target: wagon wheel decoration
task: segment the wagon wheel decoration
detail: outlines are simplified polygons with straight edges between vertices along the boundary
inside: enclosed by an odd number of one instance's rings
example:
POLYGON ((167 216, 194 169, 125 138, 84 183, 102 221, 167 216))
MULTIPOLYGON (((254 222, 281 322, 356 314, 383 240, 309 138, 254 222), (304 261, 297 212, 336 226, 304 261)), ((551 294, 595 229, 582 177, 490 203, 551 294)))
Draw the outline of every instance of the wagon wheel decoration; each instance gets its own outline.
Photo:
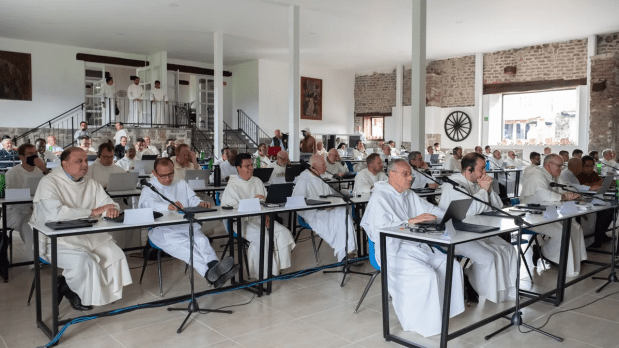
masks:
POLYGON ((472 125, 470 117, 466 113, 459 111, 454 111, 447 116, 444 126, 445 133, 449 139, 455 142, 459 142, 464 140, 470 135, 471 131, 471 125, 472 125))

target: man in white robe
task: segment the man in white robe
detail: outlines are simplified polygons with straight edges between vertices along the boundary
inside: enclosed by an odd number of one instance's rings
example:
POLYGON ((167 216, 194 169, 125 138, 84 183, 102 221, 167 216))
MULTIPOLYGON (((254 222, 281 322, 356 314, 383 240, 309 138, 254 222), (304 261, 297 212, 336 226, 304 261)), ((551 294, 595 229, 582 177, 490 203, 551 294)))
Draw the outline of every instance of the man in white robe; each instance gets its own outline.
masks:
MULTIPOLYGON (((387 238, 387 256, 389 267, 388 277, 389 291, 395 311, 403 330, 416 332, 426 337, 441 333, 442 312, 447 259, 446 255, 434 250, 426 244, 391 238, 387 238)), ((382 228, 400 226, 405 223, 413 224, 434 219, 445 214, 439 208, 422 199, 409 189, 412 179, 410 166, 402 159, 396 159, 389 166, 389 181, 376 183, 361 223, 368 236, 375 244, 375 256, 379 266, 381 262, 379 233, 382 228)), ((458 262, 454 260, 451 296, 450 318, 464 312, 463 285, 462 270, 458 262)))
POLYGON ((320 140, 317 144, 317 151, 316 153, 325 157, 327 156, 327 152, 325 148, 323 143, 320 140))
POLYGON ((167 95, 165 90, 161 88, 161 83, 157 80, 155 83, 155 88, 150 90, 150 98, 152 105, 151 113, 153 118, 152 123, 156 125, 165 124, 165 115, 166 105, 169 104, 167 95))
POLYGON ((271 162, 268 156, 268 146, 264 143, 260 143, 258 149, 255 153, 254 156, 257 160, 259 157, 260 161, 260 168, 267 168, 268 166, 271 162))
POLYGON ((455 147, 453 151, 451 156, 445 158, 443 169, 448 170, 450 170, 456 172, 461 172, 462 168, 460 161, 461 160, 463 156, 462 152, 462 148, 458 147, 455 147))
POLYGON ((146 144, 145 139, 141 138, 137 138, 136 151, 136 160, 142 160, 142 156, 147 155, 155 155, 157 154, 150 150, 146 144))
MULTIPOLYGON (((353 160, 366 160, 369 154, 367 152, 362 141, 360 139, 357 143, 357 147, 353 149, 353 160)), ((353 168, 355 172, 359 172, 365 168, 367 168, 367 166, 366 162, 360 162, 358 163, 354 163, 353 168)))
POLYGON ((234 165, 236 156, 238 155, 238 153, 236 149, 230 149, 227 161, 223 162, 220 166, 221 177, 222 181, 228 181, 230 177, 232 177, 238 174, 238 172, 236 166, 234 165))
POLYGON ((176 147, 176 156, 173 156, 169 159, 174 163, 175 177, 181 180, 185 180, 186 172, 188 170, 196 170, 201 169, 197 162, 197 158, 195 152, 191 151, 189 145, 185 144, 181 144, 176 147))
POLYGON ((35 144, 38 155, 39 158, 44 162, 60 162, 60 160, 58 156, 53 152, 47 149, 46 145, 46 141, 43 138, 39 138, 35 140, 35 144))
POLYGON ((125 155, 122 159, 118 160, 115 164, 125 170, 125 172, 129 172, 135 169, 135 163, 136 151, 135 147, 130 147, 125 154, 125 155))
MULTIPOLYGON (((579 191, 578 187, 581 186, 577 176, 583 172, 583 164, 581 159, 574 157, 569 159, 567 165, 567 169, 562 171, 558 179, 558 184, 571 185, 570 191, 579 191)), ((580 223, 584 236, 589 236, 594 233, 596 225, 596 213, 591 213, 575 219, 580 223)), ((561 190, 567 192, 569 191, 561 190)))
MULTIPOLYGON (((462 255, 472 260, 472 266, 465 271, 469 278, 471 284, 478 294, 495 303, 503 302, 509 297, 515 298, 516 275, 518 254, 515 248, 509 243, 497 236, 487 238, 457 245, 455 249, 456 254, 462 255)), ((496 208, 502 208, 503 204, 498 194, 492 190, 492 178, 485 173, 485 158, 477 153, 469 153, 462 158, 462 172, 451 175, 450 179, 460 185, 459 189, 463 190, 485 202, 489 203, 496 208)), ((456 190, 451 183, 443 185, 440 199, 439 208, 446 211, 452 201, 471 198, 456 190)), ((477 201, 473 200, 467 212, 467 216, 477 215, 483 212, 491 212, 491 208, 477 201)))
POLYGON ((330 149, 328 153, 326 160, 326 172, 332 175, 335 175, 341 177, 345 175, 348 171, 347 167, 342 161, 337 149, 330 149))
MULTIPOLYGON (((219 261, 206 236, 201 232, 200 225, 195 223, 193 227, 194 233, 193 266, 198 273, 206 278, 208 282, 214 284, 215 288, 221 287, 238 272, 239 266, 234 264, 233 258, 229 256, 219 261)), ((174 164, 168 159, 157 159, 155 163, 153 173, 154 177, 150 179, 150 183, 163 195, 176 203, 179 208, 200 206, 209 209, 213 203, 202 201, 188 185, 186 181, 174 178, 174 164)), ((189 264, 190 260, 190 247, 189 224, 153 227, 148 234, 151 241, 168 254, 189 264)), ((178 210, 175 206, 166 201, 149 187, 144 187, 139 200, 139 208, 151 208, 157 212, 164 213, 178 210)))
POLYGON ((512 168, 521 169, 527 165, 520 159, 516 156, 514 151, 510 150, 509 152, 508 150, 508 157, 504 160, 507 164, 507 168, 512 168))
POLYGON ((220 158, 215 160, 213 164, 214 165, 220 165, 227 161, 228 159, 229 154, 230 150, 229 147, 225 147, 221 149, 221 154, 220 158))
POLYGON ((370 193, 374 186, 376 182, 381 181, 387 181, 387 177, 383 169, 383 163, 380 158, 379 154, 370 154, 366 159, 367 167, 356 174, 354 188, 357 193, 370 193))
POLYGON ((602 165, 601 169, 602 175, 615 175, 619 174, 619 169, 615 169, 619 167, 616 162, 613 158, 613 150, 609 149, 605 149, 602 153, 603 157, 599 162, 603 164, 602 165))
MULTIPOLYGON (((298 215, 302 217, 322 239, 334 249, 334 254, 339 262, 346 256, 346 237, 348 240, 348 252, 352 253, 357 249, 354 230, 354 225, 351 216, 348 217, 348 238, 346 233, 346 207, 338 207, 331 209, 323 209, 299 211, 298 215)), ((320 199, 319 195, 327 195, 332 194, 334 189, 322 181, 319 177, 326 173, 326 160, 320 155, 313 155, 310 159, 311 168, 304 171, 299 175, 292 196, 302 196, 309 199, 320 199)))
POLYGON ((160 156, 160 152, 155 145, 151 145, 151 141, 150 137, 146 136, 143 138, 148 149, 154 154, 158 156, 160 156))
MULTIPOLYGON (((60 293, 67 297, 73 308, 82 310, 111 303, 122 298, 123 287, 132 283, 130 272, 124 253, 115 243, 108 233, 90 234, 59 238, 57 252, 58 267, 63 269, 63 275, 66 280, 66 285, 60 293)), ((61 156, 61 166, 56 168, 40 182, 34 198, 34 211, 31 221, 41 222, 80 219, 102 216, 117 217, 119 213, 119 207, 106 193, 100 184, 86 176, 88 169, 87 154, 79 148, 68 148, 61 156)), ((46 238, 40 238, 41 252, 47 259, 51 261, 51 245, 46 244, 46 238)), ((64 285, 62 279, 59 284, 64 285)))
POLYGON ((133 84, 129 85, 127 89, 127 97, 129 100, 129 112, 128 123, 138 126, 143 121, 142 112, 142 102, 144 98, 144 91, 142 87, 143 86, 139 86, 140 78, 136 77, 133 84))
POLYGON ((391 148, 388 144, 384 143, 381 146, 381 150, 380 157, 383 162, 387 162, 391 161, 394 158, 391 154, 391 148))
MULTIPOLYGON (((493 174, 496 180, 493 181, 493 183, 495 192, 498 192, 502 200, 507 200, 508 192, 515 193, 515 178, 516 174, 512 172, 507 175, 504 173, 493 174)), ((502 154, 500 150, 494 150, 492 156, 487 158, 490 164, 490 170, 497 170, 499 171, 504 170, 502 154)))
MULTIPOLYGON (((235 165, 239 174, 231 177, 222 195, 221 202, 221 206, 231 206, 237 209, 241 200, 255 198, 264 199, 267 193, 263 183, 259 178, 253 176, 253 164, 250 154, 239 154, 235 159, 235 165)), ((295 246, 294 238, 289 230, 277 222, 271 221, 267 214, 265 222, 265 243, 263 251, 265 255, 264 259, 267 260, 268 254, 269 237, 266 229, 272 224, 274 224, 274 249, 272 267, 272 275, 278 275, 281 270, 291 267, 291 253, 295 246)), ((259 272, 260 244, 260 226, 261 220, 260 216, 251 216, 242 219, 242 227, 241 236, 250 242, 248 253, 249 273, 251 277, 258 278, 259 272)), ((265 273, 268 277, 267 268, 269 263, 265 261, 264 267, 265 273)), ((233 224, 234 231, 238 233, 236 220, 233 224)))
POLYGON ((113 123, 117 117, 115 112, 116 108, 116 91, 114 85, 114 81, 112 77, 106 77, 106 84, 103 86, 101 96, 101 103, 104 109, 104 113, 103 117, 104 123, 113 123))
POLYGON ((417 171, 422 171, 424 172, 428 170, 428 165, 424 161, 421 152, 417 151, 413 151, 408 155, 409 163, 413 169, 412 172, 413 179, 412 183, 411 188, 415 189, 418 188, 425 188, 427 187, 435 189, 439 187, 439 185, 426 176, 426 175, 431 176, 431 174, 427 173, 424 175, 417 171))
POLYGON ((278 152, 276 161, 270 163, 266 168, 273 168, 273 171, 269 180, 272 182, 274 178, 279 177, 284 177, 285 175, 286 166, 290 163, 288 153, 283 150, 278 152))
POLYGON ((126 131, 124 128, 124 124, 122 122, 118 122, 114 125, 117 131, 114 136, 115 144, 115 145, 119 145, 121 142, 123 136, 124 138, 125 136, 127 144, 131 140, 126 131))
MULTIPOLYGON (((549 154, 544 159, 544 163, 543 167, 537 170, 531 171, 523 185, 520 199, 521 203, 529 203, 542 204, 545 202, 551 202, 557 204, 561 201, 572 200, 581 197, 577 194, 568 192, 561 194, 558 188, 551 188, 549 183, 554 182, 560 176, 563 165, 563 161, 561 157, 555 154, 549 154)), ((587 256, 582 229, 576 221, 572 219, 567 266, 567 276, 571 277, 578 276, 580 269, 580 265, 581 261, 586 260, 587 256)), ((557 222, 537 227, 530 229, 546 236, 543 239, 545 243, 540 247, 544 257, 556 263, 559 263, 562 234, 562 222, 557 222)), ((536 263, 538 255, 534 255, 534 265, 536 263)))
MULTIPOLYGON (((27 182, 31 178, 36 178, 41 179, 47 171, 45 164, 37 156, 37 150, 32 144, 21 144, 17 150, 21 163, 9 169, 5 175, 5 183, 7 189, 19 189, 28 188, 27 182)), ((7 226, 19 232, 21 238, 24 243, 24 253, 28 261, 33 260, 33 232, 28 223, 32 215, 32 204, 27 203, 23 204, 15 204, 7 206, 7 226)))

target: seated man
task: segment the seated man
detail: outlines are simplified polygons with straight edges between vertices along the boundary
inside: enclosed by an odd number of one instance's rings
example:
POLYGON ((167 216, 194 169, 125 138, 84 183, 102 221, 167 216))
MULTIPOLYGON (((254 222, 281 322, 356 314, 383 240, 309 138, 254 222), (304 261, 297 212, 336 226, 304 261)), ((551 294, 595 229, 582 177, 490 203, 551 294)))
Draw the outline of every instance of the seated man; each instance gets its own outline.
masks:
POLYGON ((39 138, 35 140, 35 144, 38 155, 39 158, 44 162, 58 162, 60 161, 57 155, 53 152, 47 149, 45 139, 41 138, 39 138))
MULTIPOLYGON (((403 330, 414 331, 426 337, 441 333, 443 300, 447 257, 426 244, 391 238, 387 238, 387 255, 389 267, 388 277, 389 289, 395 311, 403 330)), ((379 266, 381 261, 379 232, 381 228, 400 226, 404 223, 412 224, 434 219, 445 214, 439 208, 422 199, 409 189, 412 181, 411 169, 404 159, 395 159, 389 166, 389 182, 377 182, 362 219, 361 225, 375 245, 375 256, 379 266)), ((464 312, 462 268, 454 259, 451 297, 450 318, 464 312)))
MULTIPOLYGON (((513 173, 507 175, 503 173, 497 173, 496 179, 493 183, 495 192, 498 188, 499 195, 504 202, 508 200, 507 192, 514 192, 515 184, 515 174, 513 173)), ((494 150, 492 156, 487 158, 490 164, 490 170, 499 170, 503 169, 503 161, 502 154, 500 150, 494 150)))
POLYGON ((601 167, 601 171, 602 175, 615 175, 619 172, 617 162, 613 159, 614 151, 611 149, 605 149, 602 153, 603 158, 599 162, 603 165, 601 167))
POLYGON ((348 149, 346 143, 340 143, 337 148, 337 151, 340 157, 347 157, 348 153, 348 149))
POLYGON ((136 151, 135 147, 132 146, 126 151, 125 156, 116 162, 115 164, 125 170, 125 172, 128 172, 135 169, 135 163, 136 151))
MULTIPOLYGON (((353 160, 366 160, 366 159, 369 154, 368 154, 362 141, 360 139, 357 143, 357 147, 353 149, 353 160)), ((366 168, 367 168, 367 166, 366 162, 359 162, 353 164, 353 168, 355 172, 359 172, 366 168)))
POLYGON ((174 139, 167 139, 166 144, 164 148, 164 151, 162 151, 162 157, 171 157, 175 155, 170 156, 170 146, 175 154, 176 143, 174 139))
MULTIPOLYGON (((237 208, 240 200, 254 198, 265 199, 267 193, 263 183, 259 178, 253 176, 253 165, 251 155, 243 153, 235 157, 235 165, 239 175, 232 175, 221 197, 221 205, 237 208)), ((274 247, 272 275, 279 275, 280 270, 291 267, 291 260, 290 255, 295 246, 294 238, 289 230, 274 220, 271 222, 267 214, 266 221, 267 229, 271 223, 274 224, 274 247)), ((243 218, 241 236, 250 242, 248 253, 249 273, 253 278, 258 278, 259 272, 260 244, 260 226, 261 220, 260 216, 252 216, 243 218)), ((264 254, 268 252, 269 239, 267 234, 265 237, 264 254)), ((233 225, 234 231, 238 233, 236 220, 233 225)), ((265 271, 269 262, 265 261, 265 271)), ((265 272, 265 276, 269 276, 265 272)))
POLYGON ((220 165, 224 162, 227 161, 230 149, 229 147, 225 147, 221 149, 221 157, 218 159, 214 161, 213 165, 220 165))
POLYGON ((381 161, 385 162, 389 162, 390 161, 394 158, 391 154, 391 148, 388 143, 383 143, 381 146, 381 151, 380 155, 381 161))
POLYGON ((235 149, 230 149, 229 152, 228 159, 220 165, 221 177, 222 181, 228 181, 230 177, 239 174, 235 165, 235 160, 239 152, 235 149))
POLYGON ((273 171, 271 175, 270 180, 271 182, 276 177, 284 177, 285 175, 286 165, 290 164, 289 157, 287 152, 282 150, 277 153, 277 160, 269 164, 266 168, 273 168, 273 171))
POLYGON ((397 147, 394 141, 392 140, 391 139, 388 143, 391 149, 391 156, 395 157, 400 155, 400 151, 397 147))
MULTIPOLYGON (((346 255, 346 236, 345 220, 346 212, 345 207, 337 207, 332 209, 324 209, 299 211, 298 215, 302 217, 322 239, 334 249, 334 254, 340 262, 346 255)), ((310 164, 311 168, 304 171, 298 176, 296 184, 292 196, 302 196, 309 199, 320 199, 319 195, 328 195, 333 193, 333 189, 318 177, 326 173, 326 160, 320 155, 313 155, 310 159, 310 164)), ((351 253, 357 249, 356 244, 353 222, 349 214, 348 227, 348 252, 351 253)))
MULTIPOLYGON (((218 288, 222 286, 238 272, 239 266, 234 264, 234 259, 228 256, 219 261, 206 236, 201 232, 199 224, 194 223, 194 232, 193 267, 199 274, 203 275, 208 282, 218 288)), ((211 208, 211 203, 200 200, 189 186, 185 180, 174 179, 174 165, 170 159, 160 158, 155 161, 153 172, 154 178, 150 178, 150 183, 163 195, 174 201, 179 208, 200 206, 207 208, 211 208)), ((151 241, 168 254, 189 264, 190 260, 190 247, 189 224, 153 227, 148 234, 151 241)), ((175 206, 170 204, 148 187, 144 187, 139 200, 139 208, 151 208, 155 211, 163 213, 178 210, 175 206)))
POLYGON ((267 168, 268 166, 271 162, 268 156, 268 146, 264 143, 260 143, 258 149, 254 154, 255 159, 260 158, 260 168, 267 168))
POLYGON ((1 144, 2 148, 0 150, 0 160, 13 160, 14 156, 19 154, 14 150, 12 140, 9 136, 5 135, 2 139, 1 144))
POLYGON ((461 147, 455 147, 452 152, 451 156, 446 157, 444 162, 443 167, 444 170, 448 170, 456 172, 460 172, 462 169, 460 161, 462 159, 463 155, 463 151, 461 147))
POLYGON ((341 177, 345 175, 348 171, 347 167, 342 161, 337 149, 330 149, 328 153, 326 160, 326 171, 334 176, 338 176, 341 177))
POLYGON ((186 170, 196 170, 201 169, 197 162, 197 157, 195 152, 191 151, 189 145, 185 144, 181 144, 176 147, 176 155, 169 158, 174 163, 175 177, 181 180, 185 180, 186 170))
POLYGON ((321 155, 325 157, 327 156, 327 152, 325 148, 324 149, 324 145, 320 140, 317 144, 317 151, 316 153, 321 155))
POLYGON ((127 141, 128 141, 126 136, 122 136, 120 139, 120 143, 114 146, 114 153, 117 161, 118 161, 125 157, 126 151, 127 141))
POLYGON ((113 161, 114 155, 114 147, 110 141, 102 144, 98 147, 97 159, 89 167, 86 176, 92 179, 102 185, 104 189, 107 189, 110 174, 115 173, 126 173, 125 169, 119 165, 114 165, 113 161))
POLYGON ((81 136, 79 139, 79 147, 87 153, 87 155, 96 155, 96 153, 91 147, 91 142, 90 137, 86 136, 81 136))
MULTIPOLYGON (((408 155, 409 163, 413 168, 419 170, 417 171, 412 170, 413 179, 411 188, 423 188, 427 187, 435 189, 439 187, 439 185, 426 176, 418 172, 419 171, 427 171, 429 166, 424 162, 422 154, 418 151, 413 151, 408 155)), ((432 175, 428 172, 427 175, 431 176, 432 175)))
POLYGON ((369 193, 373 188, 376 182, 381 181, 387 181, 387 177, 383 169, 383 163, 380 158, 379 154, 371 154, 366 158, 367 168, 362 170, 358 172, 355 178, 354 188, 357 193, 369 193))
POLYGON ((146 136, 145 135, 144 139, 146 147, 155 155, 160 156, 160 152, 155 145, 151 145, 151 142, 150 137, 146 136))
MULTIPOLYGON (((562 171, 558 179, 558 184, 569 185, 580 185, 577 175, 581 174, 583 167, 582 162, 578 157, 573 157, 568 160, 567 169, 562 171)), ((596 213, 593 213, 577 217, 576 220, 580 225, 582 227, 584 236, 588 236, 594 233, 596 222, 596 213)), ((565 192, 572 191, 579 191, 577 187, 573 186, 573 187, 563 191, 565 192)))
POLYGON ((151 150, 146 144, 145 140, 143 138, 139 138, 137 139, 136 150, 136 160, 142 160, 142 156, 145 155, 157 155, 157 153, 151 150))
POLYGON ((525 164, 522 160, 518 158, 513 150, 509 150, 511 151, 508 151, 508 157, 504 160, 507 164, 507 168, 513 169, 514 168, 522 168, 526 165, 525 164))
MULTIPOLYGON (((580 184, 583 185, 590 186, 590 190, 597 191, 604 181, 595 171, 595 159, 590 156, 583 156, 582 159, 583 166, 582 167, 582 172, 576 176, 580 184)), ((589 247, 598 248, 604 243, 611 241, 611 237, 605 234, 613 219, 613 211, 606 211, 597 212, 594 231, 594 243, 589 247)))
MULTIPOLYGON (((457 245, 454 253, 468 257, 472 262, 472 266, 465 271, 473 288, 482 296, 488 300, 497 303, 504 302, 508 297, 515 297, 517 262, 518 255, 515 248, 509 243, 496 236, 457 245)), ((492 178, 485 173, 485 157, 477 153, 469 153, 462 158, 462 172, 451 175, 450 179, 461 185, 461 189, 497 208, 502 208, 502 202, 497 193, 492 190, 492 178)), ((442 210, 446 211, 452 201, 456 200, 469 199, 466 195, 457 191, 452 184, 444 184, 442 188, 439 206, 442 210)), ((490 212, 491 208, 477 201, 473 201, 467 212, 467 216, 477 215, 483 212, 490 212)), ((468 297, 475 303, 475 295, 468 297)))
MULTIPOLYGON (((566 192, 562 194, 558 188, 551 188, 550 183, 555 182, 560 175, 563 162, 561 156, 554 154, 548 154, 544 159, 543 167, 530 173, 523 185, 520 200, 523 203, 529 203, 542 204, 545 202, 560 203, 560 201, 573 200, 581 196, 574 193, 566 192)), ((553 262, 558 263, 560 256, 560 250, 562 235, 562 222, 556 222, 537 227, 531 228, 532 231, 537 232, 544 235, 543 242, 545 242, 540 249, 536 246, 533 247, 533 262, 536 267, 541 251, 545 257, 553 262)), ((572 277, 577 276, 580 271, 580 262, 587 259, 586 249, 583 236, 583 232, 578 223, 572 219, 571 233, 570 237, 567 267, 567 276, 572 277)))
POLYGON ((46 148, 58 156, 62 153, 63 149, 63 148, 57 145, 57 140, 55 136, 51 135, 47 136, 47 141, 46 148))
MULTIPOLYGON (((19 189, 28 188, 27 184, 28 178, 42 178, 47 171, 45 163, 38 158, 36 148, 30 144, 22 144, 17 150, 21 163, 9 169, 5 175, 6 189, 19 189)), ((25 255, 28 261, 33 260, 33 231, 28 223, 32 214, 32 204, 21 204, 9 205, 7 208, 7 226, 19 232, 21 238, 24 243, 25 255)))
POLYGON ((542 168, 540 167, 541 161, 541 156, 538 152, 532 151, 529 156, 531 164, 527 166, 523 169, 521 181, 521 186, 523 182, 524 182, 531 171, 537 169, 542 168))
MULTIPOLYGON (((95 306, 105 305, 122 298, 123 287, 132 283, 130 273, 124 252, 115 244, 108 232, 59 238, 57 250, 58 267, 64 269, 63 274, 59 280, 59 294, 66 297, 75 310, 88 310, 95 306)), ((118 205, 109 197, 100 184, 86 176, 88 169, 87 154, 79 148, 71 147, 61 153, 61 165, 41 180, 35 195, 32 222, 60 221, 102 216, 114 218, 119 215, 118 205)), ((47 259, 51 261, 51 245, 48 245, 43 237, 41 252, 47 259)))
POLYGON ((479 153, 477 154, 482 154, 483 156, 483 148, 481 146, 477 146, 474 148, 474 152, 479 153))

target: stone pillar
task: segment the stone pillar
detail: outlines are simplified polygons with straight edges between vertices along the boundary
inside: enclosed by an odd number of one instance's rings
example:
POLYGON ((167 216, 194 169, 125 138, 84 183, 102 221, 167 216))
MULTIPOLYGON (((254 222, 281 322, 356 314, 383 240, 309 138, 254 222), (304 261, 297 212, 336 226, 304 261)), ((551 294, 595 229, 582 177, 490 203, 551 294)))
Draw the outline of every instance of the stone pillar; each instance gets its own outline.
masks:
POLYGON ((609 53, 591 57, 591 74, 589 139, 589 151, 594 150, 601 151, 607 148, 611 148, 617 150, 619 145, 619 53, 609 53))

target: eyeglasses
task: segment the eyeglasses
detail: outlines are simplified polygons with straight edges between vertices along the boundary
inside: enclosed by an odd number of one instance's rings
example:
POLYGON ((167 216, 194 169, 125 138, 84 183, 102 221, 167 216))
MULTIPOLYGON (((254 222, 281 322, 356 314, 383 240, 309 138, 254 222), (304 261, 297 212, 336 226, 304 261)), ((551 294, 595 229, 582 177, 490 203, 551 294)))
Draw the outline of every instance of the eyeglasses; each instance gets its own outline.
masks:
POLYGON ((174 176, 174 172, 173 172, 166 174, 159 174, 159 173, 155 171, 156 175, 162 178, 168 178, 172 179, 174 176))
POLYGON ((108 160, 112 159, 115 157, 112 155, 110 156, 100 156, 101 159, 108 160))

